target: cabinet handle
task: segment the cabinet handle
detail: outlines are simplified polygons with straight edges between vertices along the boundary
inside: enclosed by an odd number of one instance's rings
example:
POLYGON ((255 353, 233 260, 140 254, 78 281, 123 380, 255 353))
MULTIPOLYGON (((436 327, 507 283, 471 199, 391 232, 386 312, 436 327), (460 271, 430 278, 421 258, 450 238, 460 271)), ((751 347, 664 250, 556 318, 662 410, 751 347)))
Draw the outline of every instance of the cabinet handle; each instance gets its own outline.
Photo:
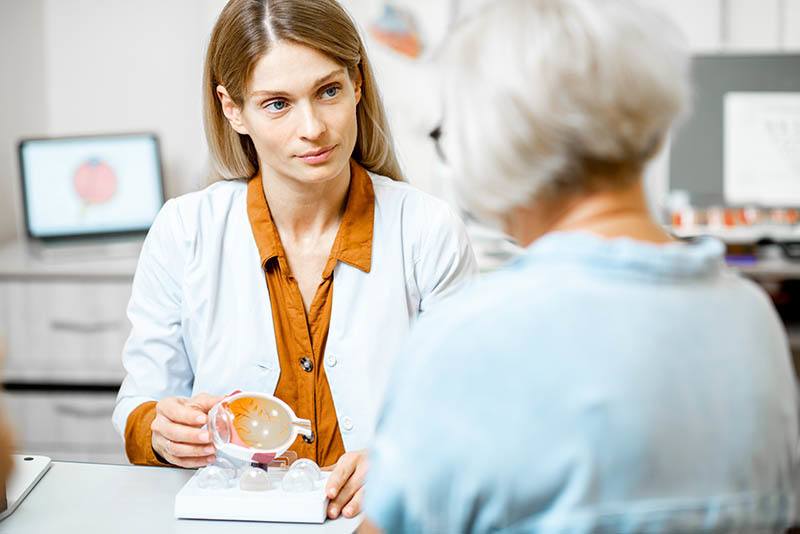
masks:
POLYGON ((85 409, 73 406, 61 404, 56 404, 55 407, 56 412, 61 415, 85 419, 89 418, 93 419, 100 418, 107 418, 111 416, 113 409, 105 408, 85 409))
POLYGON ((118 330, 122 325, 122 321, 100 321, 85 323, 63 320, 51 320, 50 325, 51 329, 57 331, 65 331, 86 334, 98 333, 108 331, 118 330))

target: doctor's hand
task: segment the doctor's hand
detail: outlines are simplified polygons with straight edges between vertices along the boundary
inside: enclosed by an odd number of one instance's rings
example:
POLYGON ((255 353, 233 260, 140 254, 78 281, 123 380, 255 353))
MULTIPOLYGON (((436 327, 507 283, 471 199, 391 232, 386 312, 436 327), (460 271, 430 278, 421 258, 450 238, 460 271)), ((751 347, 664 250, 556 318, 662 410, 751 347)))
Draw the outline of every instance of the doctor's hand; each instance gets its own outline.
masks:
POLYGON ((361 512, 365 482, 367 471, 367 450, 346 453, 340 457, 327 481, 326 488, 326 493, 330 501, 328 507, 328 517, 335 520, 340 514, 347 518, 353 517, 361 512))
POLYGON ((191 398, 173 397, 164 398, 156 404, 156 416, 151 425, 153 450, 170 463, 177 466, 189 468, 204 467, 215 460, 215 448, 212 443, 209 431, 201 428, 207 421, 207 412, 223 398, 202 393, 191 398))

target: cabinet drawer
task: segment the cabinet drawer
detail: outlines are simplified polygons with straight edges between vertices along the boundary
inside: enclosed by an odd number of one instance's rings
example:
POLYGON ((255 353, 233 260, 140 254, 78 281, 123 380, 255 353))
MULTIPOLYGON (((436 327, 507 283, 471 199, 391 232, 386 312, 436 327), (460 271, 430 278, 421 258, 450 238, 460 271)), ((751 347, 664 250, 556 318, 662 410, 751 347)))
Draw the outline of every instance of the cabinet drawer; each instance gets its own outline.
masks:
POLYGON ((53 380, 79 382, 120 380, 124 375, 121 360, 121 352, 130 327, 125 314, 130 292, 130 284, 126 282, 71 282, 3 281, 0 285, 0 335, 5 337, 8 351, 5 375, 5 380, 53 380))
POLYGON ((111 417, 114 408, 116 395, 112 393, 70 393, 26 392, 14 391, 4 393, 5 405, 9 418, 14 428, 18 449, 22 451, 30 450, 59 449, 76 452, 87 452, 110 453, 123 450, 122 440, 113 427, 111 417))

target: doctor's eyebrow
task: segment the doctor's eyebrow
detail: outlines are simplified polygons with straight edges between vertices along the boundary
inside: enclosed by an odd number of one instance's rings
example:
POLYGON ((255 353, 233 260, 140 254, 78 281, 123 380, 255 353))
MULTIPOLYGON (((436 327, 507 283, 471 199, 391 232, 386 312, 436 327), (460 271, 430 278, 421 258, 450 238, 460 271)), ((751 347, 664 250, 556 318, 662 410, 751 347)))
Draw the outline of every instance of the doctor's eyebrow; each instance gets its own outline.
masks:
MULTIPOLYGON (((312 87, 316 89, 334 79, 346 71, 345 67, 341 67, 319 78, 313 82, 312 87)), ((250 93, 250 97, 290 97, 291 95, 284 91, 257 90, 250 93)))

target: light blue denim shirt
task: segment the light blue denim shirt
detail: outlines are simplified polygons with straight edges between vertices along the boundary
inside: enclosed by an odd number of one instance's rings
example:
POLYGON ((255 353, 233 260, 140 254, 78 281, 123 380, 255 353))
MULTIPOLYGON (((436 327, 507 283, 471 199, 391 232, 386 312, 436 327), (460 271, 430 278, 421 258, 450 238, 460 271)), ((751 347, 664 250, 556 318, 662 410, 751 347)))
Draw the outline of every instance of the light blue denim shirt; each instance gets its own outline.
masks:
POLYGON ((797 387, 785 333, 766 293, 725 269, 722 243, 712 240, 659 246, 626 239, 605 240, 585 233, 556 233, 538 240, 512 265, 477 282, 419 323, 401 356, 376 435, 366 491, 366 514, 388 532, 713 532, 779 532, 798 517, 799 440, 797 387))

